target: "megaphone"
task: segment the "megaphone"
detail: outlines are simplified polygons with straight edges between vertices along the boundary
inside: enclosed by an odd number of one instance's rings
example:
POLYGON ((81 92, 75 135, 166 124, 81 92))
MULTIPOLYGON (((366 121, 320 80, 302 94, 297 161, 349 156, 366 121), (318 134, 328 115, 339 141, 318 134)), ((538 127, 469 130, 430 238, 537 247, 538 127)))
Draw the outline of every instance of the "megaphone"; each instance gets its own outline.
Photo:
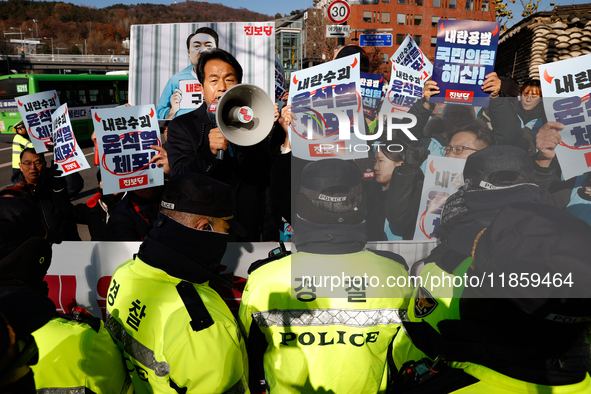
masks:
MULTIPOLYGON (((240 146, 252 146, 262 141, 271 131, 274 121, 274 103, 266 92, 257 86, 249 84, 239 84, 228 89, 218 100, 211 103, 207 111, 211 121, 215 123, 224 137, 229 141, 240 146)), ((218 150, 217 159, 223 159, 223 150, 218 150)))

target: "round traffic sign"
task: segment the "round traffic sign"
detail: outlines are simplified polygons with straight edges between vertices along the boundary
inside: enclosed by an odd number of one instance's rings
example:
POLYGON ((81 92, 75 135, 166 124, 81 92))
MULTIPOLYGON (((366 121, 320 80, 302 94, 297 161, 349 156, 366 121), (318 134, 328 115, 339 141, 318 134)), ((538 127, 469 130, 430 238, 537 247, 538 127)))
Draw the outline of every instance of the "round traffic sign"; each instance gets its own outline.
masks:
POLYGON ((350 15, 351 10, 349 5, 346 1, 342 0, 337 0, 330 4, 327 10, 329 20, 333 23, 338 24, 343 23, 347 21, 350 15))

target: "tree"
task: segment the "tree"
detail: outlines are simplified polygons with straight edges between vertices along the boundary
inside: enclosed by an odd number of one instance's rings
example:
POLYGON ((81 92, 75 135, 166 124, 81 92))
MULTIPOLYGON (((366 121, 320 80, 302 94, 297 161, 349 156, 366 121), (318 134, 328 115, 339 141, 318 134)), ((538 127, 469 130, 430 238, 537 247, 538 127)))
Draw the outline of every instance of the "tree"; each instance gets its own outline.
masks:
MULTIPOLYGON (((527 17, 537 12, 539 3, 542 1, 540 0, 520 0, 520 2, 523 8, 522 17, 527 17)), ((510 0, 511 3, 515 3, 515 0, 510 0)))
POLYGON ((381 55, 381 49, 378 47, 373 47, 373 51, 369 52, 370 51, 365 51, 370 53, 368 53, 369 63, 369 73, 373 73, 378 74, 379 72, 380 67, 383 63, 383 61, 381 55))
POLYGON ((325 10, 321 9, 309 8, 307 11, 307 18, 304 26, 304 30, 306 38, 303 50, 303 58, 313 65, 319 64, 332 59, 337 48, 337 38, 325 38, 326 33, 327 19, 325 10))
MULTIPOLYGON (((509 10, 507 2, 504 0, 491 0, 494 6, 494 10, 498 21, 504 29, 507 29, 507 23, 513 19, 513 14, 512 10, 509 10)), ((539 4, 542 0, 519 0, 520 3, 523 9, 521 16, 525 18, 537 12, 539 4)), ((515 4, 517 0, 507 0, 508 3, 515 4)))
POLYGON ((77 55, 81 54, 81 52, 79 48, 76 44, 71 44, 68 49, 68 54, 72 54, 77 55))
POLYGON ((507 29, 506 24, 513 18, 512 11, 507 9, 507 4, 502 0, 492 0, 492 4, 495 5, 493 9, 495 12, 498 23, 499 22, 503 29, 507 29))

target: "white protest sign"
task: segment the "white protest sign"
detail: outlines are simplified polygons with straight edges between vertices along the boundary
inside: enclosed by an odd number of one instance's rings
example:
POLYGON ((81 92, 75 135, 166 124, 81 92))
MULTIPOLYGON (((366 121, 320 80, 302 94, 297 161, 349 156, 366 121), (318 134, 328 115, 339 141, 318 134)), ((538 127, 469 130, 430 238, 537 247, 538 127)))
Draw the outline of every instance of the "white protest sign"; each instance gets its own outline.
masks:
POLYGON ((360 56, 356 54, 292 73, 290 84, 288 105, 292 105, 291 111, 295 116, 290 127, 290 140, 294 156, 306 160, 319 160, 329 157, 339 157, 345 159, 353 159, 366 158, 368 154, 368 145, 359 135, 365 136, 365 130, 360 85, 360 56))
POLYGON ((182 92, 182 96, 180 104, 180 109, 196 109, 202 104, 203 100, 203 95, 202 91, 201 86, 197 80, 180 80, 179 83, 179 88, 182 92))
POLYGON ((548 120, 562 123, 566 126, 560 133, 562 140, 555 150, 561 167, 564 179, 569 179, 575 176, 591 171, 591 102, 590 98, 591 90, 591 55, 587 55, 539 66, 544 107, 548 120))
POLYGON ((153 105, 143 105, 139 106, 121 107, 113 109, 101 109, 93 110, 93 121, 96 132, 104 194, 110 194, 122 191, 134 190, 163 185, 164 181, 163 169, 149 162, 157 152, 149 146, 153 145, 162 146, 157 116, 153 105))
POLYGON ((391 108, 391 112, 398 111, 403 112, 407 112, 418 99, 422 98, 423 94, 424 81, 421 78, 421 72, 413 69, 409 67, 400 65, 396 63, 391 63, 392 67, 391 73, 390 84, 389 88, 386 94, 386 99, 384 102, 382 112, 384 111, 384 105, 388 104, 391 108))
POLYGON ((433 65, 423 53, 410 34, 408 34, 405 39, 390 59, 391 62, 404 66, 408 66, 414 70, 420 72, 421 76, 420 77, 423 82, 427 80, 433 73, 433 65))
POLYGON ((62 176, 68 175, 86 169, 90 167, 81 149, 79 149, 69 117, 67 104, 63 104, 51 116, 53 128, 54 156, 54 161, 62 172, 62 176))
POLYGON ((55 89, 50 91, 42 92, 19 97, 16 99, 20 115, 23 120, 30 139, 37 153, 48 151, 48 146, 52 146, 52 122, 51 115, 60 105, 55 89))
POLYGON ((429 155, 427 159, 427 165, 415 231, 413 239, 416 240, 437 238, 433 231, 440 225, 441 213, 444 204, 448 197, 459 189, 463 184, 463 171, 466 161, 462 159, 434 156, 429 155))

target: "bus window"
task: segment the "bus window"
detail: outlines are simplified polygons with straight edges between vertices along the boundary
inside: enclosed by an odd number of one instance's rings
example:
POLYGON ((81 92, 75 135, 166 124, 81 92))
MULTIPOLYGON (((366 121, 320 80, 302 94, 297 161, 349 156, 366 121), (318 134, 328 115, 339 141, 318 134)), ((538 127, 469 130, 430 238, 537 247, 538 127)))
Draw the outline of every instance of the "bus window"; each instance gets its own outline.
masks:
POLYGON ((78 90, 78 94, 79 100, 82 106, 83 105, 87 105, 87 99, 85 90, 78 90))
POLYGON ((115 94, 115 90, 113 88, 109 88, 107 89, 103 89, 102 92, 103 103, 106 104, 117 104, 117 102, 115 94))
POLYGON ((89 93, 90 103, 93 104, 103 104, 102 100, 100 100, 99 95, 99 90, 97 89, 89 89, 89 93))

